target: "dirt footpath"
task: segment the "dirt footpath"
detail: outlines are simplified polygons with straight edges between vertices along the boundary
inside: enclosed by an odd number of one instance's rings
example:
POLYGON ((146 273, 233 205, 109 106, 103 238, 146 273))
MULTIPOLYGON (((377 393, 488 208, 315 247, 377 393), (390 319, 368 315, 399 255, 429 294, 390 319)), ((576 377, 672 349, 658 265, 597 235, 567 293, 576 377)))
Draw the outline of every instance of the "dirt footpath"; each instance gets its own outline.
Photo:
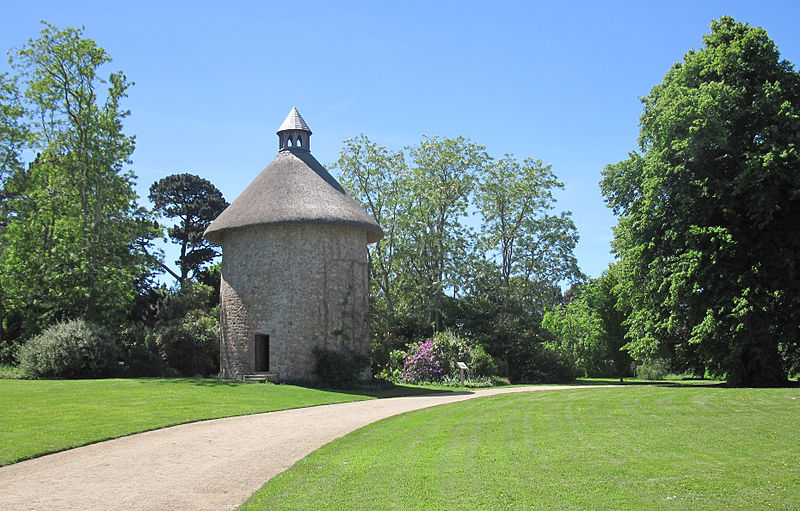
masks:
POLYGON ((529 386, 524 387, 480 390, 468 393, 442 394, 372 400, 319 406, 192 423, 134 435, 70 450, 0 468, 0 511, 26 510, 218 510, 235 509, 268 480, 319 447, 365 425, 390 416, 427 407, 501 393, 547 390, 583 389, 596 387, 529 386))

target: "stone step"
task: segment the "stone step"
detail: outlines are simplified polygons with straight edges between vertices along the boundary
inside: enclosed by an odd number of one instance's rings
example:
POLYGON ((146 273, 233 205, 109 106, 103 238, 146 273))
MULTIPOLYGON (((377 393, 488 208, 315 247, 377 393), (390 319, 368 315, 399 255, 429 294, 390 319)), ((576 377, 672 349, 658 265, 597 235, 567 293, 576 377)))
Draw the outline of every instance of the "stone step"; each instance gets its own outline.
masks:
POLYGON ((277 374, 273 373, 256 373, 254 374, 247 374, 241 376, 241 380, 245 382, 254 382, 263 383, 267 381, 278 383, 277 374))

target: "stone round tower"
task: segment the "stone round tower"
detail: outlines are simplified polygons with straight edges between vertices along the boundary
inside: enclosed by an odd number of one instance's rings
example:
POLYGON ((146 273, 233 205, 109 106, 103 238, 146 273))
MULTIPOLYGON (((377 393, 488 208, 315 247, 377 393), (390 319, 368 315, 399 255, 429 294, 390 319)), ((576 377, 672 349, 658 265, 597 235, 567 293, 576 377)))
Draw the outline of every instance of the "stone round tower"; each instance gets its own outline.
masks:
POLYGON ((367 244, 377 241, 383 236, 381 228, 310 153, 310 129, 294 107, 279 129, 279 153, 245 190, 204 232, 207 240, 222 247, 220 367, 222 377, 240 379, 257 375, 279 381, 314 380, 312 349, 317 346, 335 349, 348 348, 365 353, 369 352, 370 334, 367 326, 368 296, 367 244))

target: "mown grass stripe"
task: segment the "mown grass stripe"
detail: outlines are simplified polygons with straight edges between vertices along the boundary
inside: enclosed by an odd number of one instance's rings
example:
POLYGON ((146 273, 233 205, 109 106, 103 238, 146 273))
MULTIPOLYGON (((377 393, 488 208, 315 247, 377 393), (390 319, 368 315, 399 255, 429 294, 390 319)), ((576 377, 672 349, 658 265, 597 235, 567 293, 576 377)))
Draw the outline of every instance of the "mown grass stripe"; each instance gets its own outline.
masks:
POLYGON ((302 463, 324 467, 310 474, 298 465, 270 481, 242 509, 501 509, 726 509, 800 509, 800 450, 795 433, 800 413, 800 389, 751 389, 630 387, 619 389, 582 390, 500 395, 422 410, 381 421, 355 432, 309 455, 302 463), (338 459, 359 459, 360 470, 334 463, 338 459), (339 478, 336 486, 327 485, 334 473, 339 478))

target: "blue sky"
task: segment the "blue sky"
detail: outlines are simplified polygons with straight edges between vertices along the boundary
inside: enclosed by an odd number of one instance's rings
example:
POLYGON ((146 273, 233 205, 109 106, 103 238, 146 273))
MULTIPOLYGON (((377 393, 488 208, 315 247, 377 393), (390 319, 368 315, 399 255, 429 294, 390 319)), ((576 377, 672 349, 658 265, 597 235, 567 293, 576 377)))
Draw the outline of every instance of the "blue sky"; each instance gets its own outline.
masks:
POLYGON ((605 206, 598 185, 604 165, 622 160, 636 145, 640 100, 688 50, 699 47, 712 19, 726 14, 766 29, 787 60, 800 63, 800 1, 544 2, 302 2, 189 2, 37 1, 6 3, 0 22, 0 49, 16 48, 39 33, 41 19, 59 26, 85 26, 85 35, 96 40, 114 59, 105 73, 122 69, 135 84, 125 105, 132 111, 125 132, 136 135, 137 149, 132 158, 140 195, 145 196, 151 183, 167 175, 186 171, 210 179, 231 202, 277 153, 276 129, 295 105, 313 130, 311 152, 326 166, 336 160, 342 140, 362 133, 393 150, 417 143, 422 135, 463 136, 483 145, 495 158, 511 152, 520 159, 530 156, 551 164, 566 188, 559 195, 559 209, 571 210, 582 239, 576 251, 580 266, 589 276, 597 277, 612 259, 609 249, 615 219, 605 206))

